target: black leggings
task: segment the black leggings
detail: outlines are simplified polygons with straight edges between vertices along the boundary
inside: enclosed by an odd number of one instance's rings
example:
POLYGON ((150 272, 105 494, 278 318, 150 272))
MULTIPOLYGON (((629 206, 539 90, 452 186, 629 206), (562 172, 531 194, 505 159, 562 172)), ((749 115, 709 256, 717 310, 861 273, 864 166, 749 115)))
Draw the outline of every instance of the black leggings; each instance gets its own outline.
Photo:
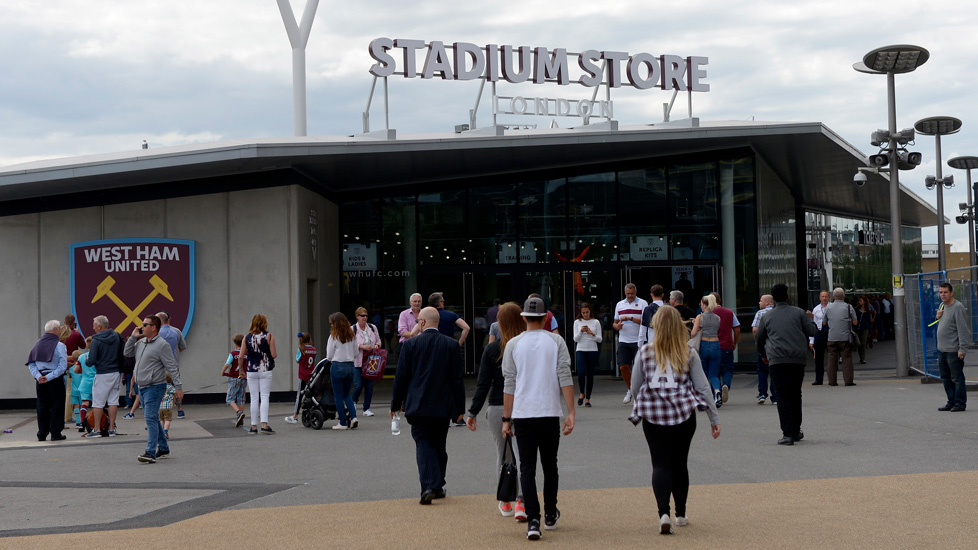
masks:
POLYGON ((592 393, 594 380, 594 374, 597 367, 599 355, 599 351, 576 351, 578 380, 580 388, 580 393, 585 395, 585 399, 589 401, 592 393))
POLYGON ((675 500, 677 518, 686 515, 686 503, 689 486, 689 477, 687 463, 690 445, 696 427, 695 412, 688 419, 679 425, 666 426, 654 424, 643 420, 643 430, 650 450, 652 465, 652 485, 657 504, 659 516, 670 514, 670 494, 675 500))

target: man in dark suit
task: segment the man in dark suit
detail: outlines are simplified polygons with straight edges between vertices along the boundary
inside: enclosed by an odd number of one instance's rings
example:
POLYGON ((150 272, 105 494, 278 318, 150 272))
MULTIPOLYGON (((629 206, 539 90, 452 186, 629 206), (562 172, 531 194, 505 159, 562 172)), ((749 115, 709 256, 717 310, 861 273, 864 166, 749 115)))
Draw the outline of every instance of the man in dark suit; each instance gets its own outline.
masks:
POLYGON ((398 361, 390 412, 391 419, 402 408, 416 444, 416 455, 422 492, 419 504, 428 505, 434 499, 445 497, 444 485, 448 458, 446 447, 449 420, 460 421, 464 413, 465 402, 461 348, 454 339, 439 333, 439 310, 430 306, 419 313, 418 318, 421 334, 404 342, 398 361))

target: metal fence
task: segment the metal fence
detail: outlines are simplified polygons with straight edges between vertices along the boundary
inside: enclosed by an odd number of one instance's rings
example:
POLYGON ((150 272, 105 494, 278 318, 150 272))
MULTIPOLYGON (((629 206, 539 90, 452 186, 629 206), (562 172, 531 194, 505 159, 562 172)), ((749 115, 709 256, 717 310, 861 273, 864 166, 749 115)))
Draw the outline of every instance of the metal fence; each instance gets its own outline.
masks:
POLYGON ((930 377, 939 378, 937 341, 936 330, 936 313, 941 303, 939 295, 939 285, 944 282, 950 283, 954 290, 954 298, 965 307, 967 317, 971 320, 972 346, 978 341, 978 296, 975 273, 978 267, 971 267, 904 276, 906 294, 907 324, 910 368, 930 377))

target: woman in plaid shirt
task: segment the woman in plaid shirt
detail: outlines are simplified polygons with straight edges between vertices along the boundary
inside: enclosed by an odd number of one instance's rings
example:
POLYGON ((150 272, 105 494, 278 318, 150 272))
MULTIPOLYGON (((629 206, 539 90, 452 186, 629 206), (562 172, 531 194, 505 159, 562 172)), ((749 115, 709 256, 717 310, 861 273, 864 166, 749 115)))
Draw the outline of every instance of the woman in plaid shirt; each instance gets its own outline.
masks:
POLYGON ((661 534, 671 534, 673 529, 670 513, 670 495, 674 497, 676 508, 676 526, 687 526, 686 508, 689 480, 687 462, 690 445, 696 427, 695 410, 707 410, 714 439, 720 435, 719 417, 711 393, 711 386, 703 371, 698 353, 687 346, 688 334, 678 311, 674 307, 664 305, 659 308, 652 320, 653 340, 639 350, 632 373, 631 386, 635 396, 632 413, 628 419, 636 426, 640 421, 650 450, 653 470, 652 485, 657 503, 661 534))

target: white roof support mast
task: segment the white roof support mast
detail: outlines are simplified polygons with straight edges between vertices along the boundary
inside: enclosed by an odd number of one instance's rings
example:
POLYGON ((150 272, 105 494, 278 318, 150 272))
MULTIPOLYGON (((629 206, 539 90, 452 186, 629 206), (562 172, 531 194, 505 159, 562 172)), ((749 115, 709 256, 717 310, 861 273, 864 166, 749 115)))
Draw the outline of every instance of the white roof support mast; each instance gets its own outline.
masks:
POLYGON ((306 75, 305 52, 319 0, 308 0, 303 11, 301 23, 297 23, 289 0, 276 0, 292 47, 293 69, 294 132, 295 136, 307 136, 306 91, 306 75))

